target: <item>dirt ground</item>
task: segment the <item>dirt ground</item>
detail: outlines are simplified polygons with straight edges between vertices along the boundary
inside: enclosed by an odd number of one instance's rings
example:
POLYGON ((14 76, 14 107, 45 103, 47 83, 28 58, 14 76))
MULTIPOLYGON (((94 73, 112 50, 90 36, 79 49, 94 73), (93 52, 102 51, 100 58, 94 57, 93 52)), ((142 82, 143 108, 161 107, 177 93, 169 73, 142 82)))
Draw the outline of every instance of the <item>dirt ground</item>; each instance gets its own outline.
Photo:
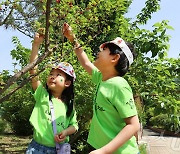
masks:
POLYGON ((13 153, 13 154, 17 153, 18 154, 25 153, 25 151, 27 147, 31 140, 32 136, 18 136, 18 137, 12 134, 6 134, 4 135, 0 135, 0 154, 9 154, 13 153))

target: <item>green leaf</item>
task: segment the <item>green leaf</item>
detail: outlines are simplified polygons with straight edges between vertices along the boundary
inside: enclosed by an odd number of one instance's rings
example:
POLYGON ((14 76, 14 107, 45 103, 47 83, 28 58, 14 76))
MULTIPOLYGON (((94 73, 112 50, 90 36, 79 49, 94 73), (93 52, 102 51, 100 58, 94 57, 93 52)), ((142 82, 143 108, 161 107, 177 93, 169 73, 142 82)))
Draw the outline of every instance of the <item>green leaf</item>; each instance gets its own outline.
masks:
POLYGON ((164 70, 165 74, 169 76, 171 76, 170 72, 168 70, 164 70))

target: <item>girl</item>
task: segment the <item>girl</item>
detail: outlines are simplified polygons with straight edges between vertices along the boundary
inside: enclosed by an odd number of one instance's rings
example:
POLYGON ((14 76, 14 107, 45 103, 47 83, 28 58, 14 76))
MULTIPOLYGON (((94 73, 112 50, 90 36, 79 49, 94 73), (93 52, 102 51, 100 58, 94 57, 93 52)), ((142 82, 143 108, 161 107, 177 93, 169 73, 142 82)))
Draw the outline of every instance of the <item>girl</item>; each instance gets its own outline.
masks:
MULTIPOLYGON (((46 85, 44 88, 39 80, 38 75, 32 79, 32 87, 35 92, 34 96, 36 103, 30 118, 30 122, 32 125, 34 130, 33 135, 33 139, 28 148, 26 152, 28 154, 56 153, 56 143, 61 143, 68 142, 69 138, 68 136, 76 132, 78 128, 76 117, 76 113, 73 108, 74 91, 73 90, 73 83, 76 77, 73 68, 70 64, 65 62, 61 62, 58 66, 52 68, 48 77, 46 85), (53 133, 53 129, 51 117, 51 111, 49 106, 50 101, 52 101, 54 109, 55 120, 56 124, 57 133, 55 136, 53 133)), ((36 33, 32 46, 32 50, 30 58, 30 63, 34 61, 38 56, 39 45, 43 42, 44 35, 36 33)), ((32 75, 36 74, 36 66, 34 69, 30 70, 30 74, 32 75)))

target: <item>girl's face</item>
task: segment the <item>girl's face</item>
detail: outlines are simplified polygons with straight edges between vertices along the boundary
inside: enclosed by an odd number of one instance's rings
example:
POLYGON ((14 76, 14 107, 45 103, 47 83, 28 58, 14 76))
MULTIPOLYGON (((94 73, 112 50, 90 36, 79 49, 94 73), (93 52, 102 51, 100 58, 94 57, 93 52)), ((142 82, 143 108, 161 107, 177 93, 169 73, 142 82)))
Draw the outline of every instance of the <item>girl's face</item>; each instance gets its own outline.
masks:
POLYGON ((57 91, 63 91, 66 87, 70 86, 71 82, 70 84, 70 81, 66 81, 66 74, 62 71, 58 69, 52 69, 47 79, 47 85, 50 90, 57 91))

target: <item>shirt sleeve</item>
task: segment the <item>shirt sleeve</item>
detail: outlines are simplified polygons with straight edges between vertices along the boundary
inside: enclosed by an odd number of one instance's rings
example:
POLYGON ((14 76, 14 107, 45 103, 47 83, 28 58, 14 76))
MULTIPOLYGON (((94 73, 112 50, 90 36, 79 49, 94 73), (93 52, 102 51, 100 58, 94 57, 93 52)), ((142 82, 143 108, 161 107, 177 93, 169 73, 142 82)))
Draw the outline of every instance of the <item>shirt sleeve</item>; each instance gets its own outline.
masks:
POLYGON ((138 114, 137 113, 136 107, 134 101, 133 94, 130 86, 129 85, 125 86, 124 85, 122 86, 116 86, 115 91, 115 93, 113 101, 115 107, 122 118, 127 118, 138 114))
POLYGON ((40 84, 35 91, 33 95, 35 99, 36 102, 40 102, 39 101, 42 96, 43 90, 45 93, 46 89, 42 86, 44 85, 40 84))
POLYGON ((75 111, 71 114, 70 119, 69 126, 74 126, 77 132, 78 129, 78 127, 77 116, 76 111, 75 111))
POLYGON ((92 71, 92 82, 96 84, 97 85, 102 79, 102 75, 100 71, 96 68, 95 67, 92 71))

